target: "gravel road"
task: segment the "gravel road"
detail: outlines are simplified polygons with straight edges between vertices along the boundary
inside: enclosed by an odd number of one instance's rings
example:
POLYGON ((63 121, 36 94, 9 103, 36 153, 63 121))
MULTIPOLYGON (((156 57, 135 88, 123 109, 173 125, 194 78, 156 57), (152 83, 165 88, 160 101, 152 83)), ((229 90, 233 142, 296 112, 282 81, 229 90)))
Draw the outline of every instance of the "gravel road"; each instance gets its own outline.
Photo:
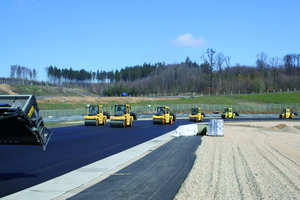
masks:
POLYGON ((206 136, 202 138, 202 143, 196 151, 196 159, 192 169, 175 198, 179 200, 186 199, 300 199, 300 122, 284 122, 255 122, 233 123, 226 123, 224 127, 224 137, 212 137, 206 136))

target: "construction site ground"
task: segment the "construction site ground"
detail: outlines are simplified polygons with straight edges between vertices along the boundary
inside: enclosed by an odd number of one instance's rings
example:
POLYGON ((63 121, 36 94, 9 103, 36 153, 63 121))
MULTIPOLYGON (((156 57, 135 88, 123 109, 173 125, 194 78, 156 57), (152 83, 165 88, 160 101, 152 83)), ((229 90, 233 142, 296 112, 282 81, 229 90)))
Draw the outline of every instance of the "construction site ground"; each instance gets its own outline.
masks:
POLYGON ((196 159, 193 167, 175 198, 179 200, 184 199, 300 199, 300 122, 288 122, 278 121, 276 122, 249 122, 225 123, 224 130, 224 137, 212 137, 206 136, 202 137, 202 142, 199 146, 196 152, 196 159))
MULTIPOLYGON (((98 199, 105 196, 109 199, 203 199, 300 199, 300 124, 298 120, 282 120, 277 121, 225 122, 224 127, 224 137, 199 136, 175 138, 159 148, 149 152, 148 156, 139 158, 127 167, 108 175, 107 179, 102 179, 86 186, 78 176, 71 176, 78 179, 82 185, 82 191, 72 191, 56 199, 65 199, 64 197, 76 199, 98 199), (185 168, 185 172, 179 171, 185 168)), ((87 176, 86 172, 98 171, 103 168, 92 167, 92 169, 81 170, 82 175, 87 176)), ((50 193, 40 191, 41 196, 52 193, 59 188, 55 184, 55 188, 43 187, 50 189, 50 193)), ((151 123, 137 122, 135 128, 142 128, 146 125, 152 127, 151 123)), ((52 199, 47 197, 37 198, 38 189, 32 188, 28 194, 34 191, 36 199, 52 199)), ((3 199, 17 199, 18 194, 3 199)), ((21 192, 18 199, 26 199, 21 192)), ((70 183, 75 181, 66 180, 70 183)), ((31 200, 33 195, 29 195, 31 200)), ((166 128, 170 126, 162 126, 166 128)))

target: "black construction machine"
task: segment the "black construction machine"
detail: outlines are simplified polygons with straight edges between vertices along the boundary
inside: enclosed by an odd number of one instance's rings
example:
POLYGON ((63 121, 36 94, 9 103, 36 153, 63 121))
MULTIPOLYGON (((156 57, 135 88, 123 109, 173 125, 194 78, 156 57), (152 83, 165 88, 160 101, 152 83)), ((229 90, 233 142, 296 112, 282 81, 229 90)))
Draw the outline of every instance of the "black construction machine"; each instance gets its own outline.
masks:
POLYGON ((35 97, 31 95, 0 95, 0 145, 42 145, 44 150, 46 150, 46 147, 52 134, 52 132, 44 126, 43 120, 41 116, 39 116, 39 110, 36 101, 35 97))

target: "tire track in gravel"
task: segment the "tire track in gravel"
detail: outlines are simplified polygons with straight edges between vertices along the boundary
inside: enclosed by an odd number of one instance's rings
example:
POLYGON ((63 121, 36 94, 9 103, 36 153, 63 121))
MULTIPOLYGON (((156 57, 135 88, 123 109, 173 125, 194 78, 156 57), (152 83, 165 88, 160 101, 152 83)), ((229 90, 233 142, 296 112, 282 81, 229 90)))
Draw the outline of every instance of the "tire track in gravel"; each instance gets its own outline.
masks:
POLYGON ((241 160, 243 167, 244 172, 247 180, 248 180, 248 184, 250 188, 250 190, 252 197, 256 197, 258 199, 263 199, 263 193, 262 193, 258 183, 256 180, 256 179, 252 172, 247 160, 246 160, 244 155, 241 151, 240 147, 238 146, 237 145, 238 152, 241 159, 241 160))
MULTIPOLYGON (((201 158, 189 179, 184 182, 184 189, 177 199, 279 199, 299 199, 300 189, 300 156, 299 152, 300 140, 300 135, 288 132, 282 132, 267 130, 263 127, 254 129, 253 128, 228 126, 225 130, 226 137, 221 138, 213 137, 205 137, 197 152, 197 159, 201 158)), ((277 123, 273 122, 266 126, 274 127, 277 123)))
MULTIPOLYGON (((294 182, 288 177, 284 171, 283 171, 278 167, 277 167, 275 163, 271 161, 268 157, 264 155, 263 151, 259 146, 255 144, 257 151, 269 164, 275 171, 277 171, 278 176, 279 176, 285 180, 288 184, 298 192, 300 192, 300 190, 294 182)), ((281 163, 283 163, 271 153, 269 152, 271 155, 281 163)), ((283 166, 287 167, 286 165, 283 166)))
MULTIPOLYGON (((264 138, 264 144, 266 144, 262 146, 264 150, 270 154, 282 165, 287 169, 288 169, 291 171, 292 169, 297 176, 299 171, 300 165, 293 160, 289 157, 285 155, 276 149, 271 145, 270 140, 268 136, 265 132, 263 132, 264 138), (294 164, 296 166, 291 166, 293 167, 286 165, 289 163, 288 161, 290 161, 290 163, 294 164), (288 160, 286 161, 282 161, 285 159, 288 160), (273 149, 273 153, 272 151, 273 149), (297 168, 298 166, 298 170, 297 168)), ((273 161, 273 163, 275 167, 275 163, 273 161)), ((299 191, 299 188, 298 189, 299 191)))
POLYGON ((209 180, 207 184, 206 192, 205 192, 207 196, 208 196, 209 192, 210 194, 211 187, 209 187, 213 185, 213 176, 214 170, 215 164, 214 166, 215 161, 216 151, 216 143, 214 143, 212 160, 211 161, 210 165, 211 167, 210 176, 209 180))
POLYGON ((261 147, 259 148, 260 147, 256 144, 254 144, 256 148, 257 148, 259 153, 262 153, 262 151, 260 152, 259 150, 263 150, 267 153, 268 153, 276 160, 282 165, 286 168, 288 168, 288 166, 287 166, 285 161, 284 163, 281 159, 277 158, 280 156, 276 155, 275 154, 277 153, 273 153, 270 149, 270 146, 269 141, 266 134, 264 133, 262 135, 263 137, 263 141, 261 143, 261 147))
POLYGON ((218 162, 219 160, 217 171, 217 179, 215 183, 214 192, 214 199, 217 199, 217 195, 219 194, 219 188, 221 175, 222 169, 222 153, 220 153, 224 151, 221 151, 219 145, 218 147, 218 162))
POLYGON ((237 171, 238 170, 237 163, 235 156, 233 145, 232 146, 232 155, 233 163, 234 173, 237 183, 240 195, 241 200, 244 200, 245 198, 242 186, 241 185, 241 179, 238 174, 237 171))
POLYGON ((300 164, 299 164, 289 157, 275 148, 270 142, 269 136, 264 133, 268 139, 267 142, 270 148, 278 154, 282 156, 284 158, 288 160, 298 167, 300 168, 300 164))

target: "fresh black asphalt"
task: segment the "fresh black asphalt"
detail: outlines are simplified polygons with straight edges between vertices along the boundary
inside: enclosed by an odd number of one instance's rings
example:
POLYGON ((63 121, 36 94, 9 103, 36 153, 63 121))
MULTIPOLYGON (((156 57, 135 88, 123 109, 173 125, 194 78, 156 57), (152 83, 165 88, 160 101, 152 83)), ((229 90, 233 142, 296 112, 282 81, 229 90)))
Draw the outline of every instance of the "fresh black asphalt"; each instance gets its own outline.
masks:
POLYGON ((95 127, 91 126, 76 126, 52 129, 53 135, 47 147, 47 151, 43 151, 41 146, 8 146, 0 145, 0 197, 8 195, 51 179, 99 160, 123 151, 130 148, 159 136, 177 128, 179 125, 188 124, 189 120, 178 120, 172 125, 155 125, 150 121, 135 121, 133 127, 123 128, 112 128, 108 125, 95 127))
POLYGON ((70 198, 70 200, 89 199, 121 200, 124 199, 136 200, 147 199, 147 200, 162 199, 166 200, 174 198, 191 169, 194 163, 196 157, 195 152, 197 148, 201 143, 201 137, 197 136, 191 137, 179 137, 174 139, 132 164, 117 172, 106 179, 78 194, 70 198))

